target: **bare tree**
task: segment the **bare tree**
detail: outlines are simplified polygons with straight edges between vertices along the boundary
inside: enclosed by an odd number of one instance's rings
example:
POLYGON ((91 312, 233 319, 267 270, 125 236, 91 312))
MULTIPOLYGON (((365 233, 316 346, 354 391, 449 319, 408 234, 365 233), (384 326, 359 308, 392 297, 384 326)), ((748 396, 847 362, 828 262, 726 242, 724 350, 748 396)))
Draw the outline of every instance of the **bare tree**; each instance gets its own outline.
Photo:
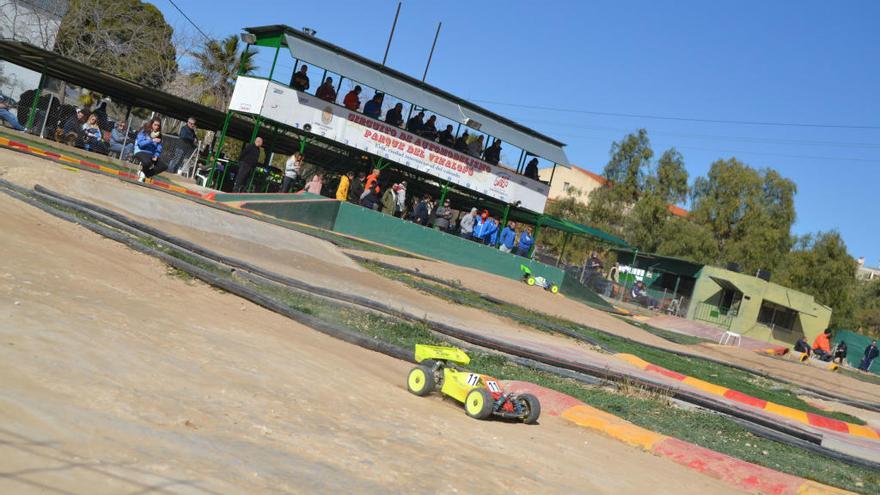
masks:
POLYGON ((62 18, 68 9, 68 0, 43 0, 39 1, 27 0, 0 0, 0 37, 29 43, 42 48, 51 50, 54 46, 62 18))

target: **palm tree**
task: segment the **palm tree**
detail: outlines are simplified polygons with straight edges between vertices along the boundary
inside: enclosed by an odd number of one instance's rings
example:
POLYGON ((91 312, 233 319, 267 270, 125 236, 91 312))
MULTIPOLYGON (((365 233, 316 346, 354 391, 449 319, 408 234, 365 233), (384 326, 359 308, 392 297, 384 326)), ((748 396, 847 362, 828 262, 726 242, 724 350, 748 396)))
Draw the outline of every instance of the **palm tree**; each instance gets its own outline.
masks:
POLYGON ((202 49, 194 54, 199 68, 192 76, 195 83, 203 84, 206 89, 202 96, 202 103, 221 110, 226 110, 230 100, 235 80, 239 74, 249 74, 254 72, 257 68, 249 51, 239 51, 239 38, 235 35, 231 35, 221 40, 214 39, 206 41, 202 49))

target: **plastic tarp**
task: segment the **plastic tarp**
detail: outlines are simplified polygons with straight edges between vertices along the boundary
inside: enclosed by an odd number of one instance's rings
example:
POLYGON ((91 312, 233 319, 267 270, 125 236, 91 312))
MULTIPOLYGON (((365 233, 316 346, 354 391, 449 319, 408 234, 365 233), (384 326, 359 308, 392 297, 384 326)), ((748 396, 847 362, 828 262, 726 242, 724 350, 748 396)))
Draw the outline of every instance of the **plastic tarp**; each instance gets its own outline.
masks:
POLYGON ((564 232, 579 235, 597 238, 603 241, 616 245, 624 247, 630 247, 625 241, 601 230, 581 224, 547 215, 541 215, 537 220, 537 225, 552 228, 564 232))
POLYGON ((355 59, 343 52, 334 50, 312 41, 294 36, 290 34, 284 34, 292 57, 336 73, 346 78, 381 91, 397 98, 424 108, 430 113, 436 113, 442 116, 462 123, 469 118, 481 124, 480 131, 555 163, 568 165, 568 161, 562 147, 516 129, 472 108, 467 107, 391 74, 389 70, 381 70, 361 61, 355 59))

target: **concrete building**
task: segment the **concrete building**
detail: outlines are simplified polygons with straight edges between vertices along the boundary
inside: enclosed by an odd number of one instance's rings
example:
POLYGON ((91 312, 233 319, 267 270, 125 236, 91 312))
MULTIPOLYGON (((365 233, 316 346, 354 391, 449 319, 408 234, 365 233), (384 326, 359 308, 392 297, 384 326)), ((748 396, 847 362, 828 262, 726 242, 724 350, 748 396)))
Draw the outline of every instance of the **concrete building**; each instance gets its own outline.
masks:
POLYGON ((876 267, 871 267, 865 266, 865 257, 861 257, 857 259, 858 265, 856 275, 857 279, 865 281, 871 281, 880 279, 880 268, 876 267))
POLYGON ((619 272, 627 272, 627 265, 633 265, 638 269, 628 271, 640 273, 653 298, 682 301, 680 314, 688 319, 702 322, 743 335, 748 338, 781 344, 791 345, 802 336, 812 343, 816 336, 828 327, 833 309, 816 302, 812 296, 751 275, 674 258, 642 253, 637 254, 633 263, 634 253, 618 249, 618 261, 622 266, 619 272))
POLYGON ((555 172, 550 168, 539 169, 539 177, 541 181, 548 182, 553 174, 553 181, 551 184, 548 198, 551 200, 569 195, 575 196, 581 203, 586 205, 589 200, 589 194, 607 183, 606 179, 600 175, 596 174, 575 166, 570 167, 566 166, 557 165, 555 172))

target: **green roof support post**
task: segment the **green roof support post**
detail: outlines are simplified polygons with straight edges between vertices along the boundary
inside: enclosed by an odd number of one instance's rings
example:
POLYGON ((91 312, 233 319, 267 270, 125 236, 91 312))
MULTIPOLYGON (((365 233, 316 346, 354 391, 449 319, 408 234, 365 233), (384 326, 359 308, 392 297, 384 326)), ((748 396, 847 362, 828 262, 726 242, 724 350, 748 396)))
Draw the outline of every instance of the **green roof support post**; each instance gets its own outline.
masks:
POLYGON ((570 233, 566 232, 563 236, 563 244, 557 259, 556 266, 558 267, 564 254, 570 235, 570 233))
POLYGON ((438 201, 438 206, 441 205, 444 201, 447 195, 448 191, 448 182, 445 182, 441 188, 441 193, 440 197, 438 201))
POLYGON ((306 147, 307 141, 305 137, 301 138, 300 137, 299 145, 300 143, 300 147, 299 150, 300 154, 304 154, 304 152, 306 147))
MULTIPOLYGON (((676 275, 676 280, 672 296, 672 300, 674 301, 675 300, 677 296, 677 292, 679 288, 680 280, 680 275, 676 275)), ((677 314, 680 309, 681 308, 677 308, 675 317, 677 314)))
MULTIPOLYGON (((631 263, 631 268, 630 273, 633 286, 635 283, 635 276, 633 271, 635 268, 638 253, 638 249, 634 249, 633 255, 633 259, 631 263)), ((625 291, 622 291, 620 300, 623 301, 624 292, 630 289, 624 284, 625 291)))
MULTIPOLYGON (((212 187, 213 182, 212 181, 216 172, 217 160, 224 144, 225 138, 233 113, 230 109, 226 114, 217 145, 211 158, 211 171, 205 183, 208 187, 212 187)), ((224 179, 226 174, 226 167, 224 167, 224 179)), ((222 181, 218 188, 222 187, 222 181)))
POLYGON ((555 172, 557 165, 558 164, 554 163, 550 178, 548 182, 548 185, 551 184, 555 175, 555 172))
POLYGON ((538 237, 540 230, 540 217, 535 225, 533 240, 533 243, 529 251, 528 255, 529 259, 531 259, 536 248, 537 244, 538 237))
MULTIPOLYGON (((36 89, 33 101, 29 110, 28 117, 25 126, 26 129, 30 130, 33 124, 39 99, 41 95, 42 88, 44 84, 45 78, 45 74, 41 74, 37 89, 36 89)), ((48 113, 49 108, 45 111, 48 113)))

